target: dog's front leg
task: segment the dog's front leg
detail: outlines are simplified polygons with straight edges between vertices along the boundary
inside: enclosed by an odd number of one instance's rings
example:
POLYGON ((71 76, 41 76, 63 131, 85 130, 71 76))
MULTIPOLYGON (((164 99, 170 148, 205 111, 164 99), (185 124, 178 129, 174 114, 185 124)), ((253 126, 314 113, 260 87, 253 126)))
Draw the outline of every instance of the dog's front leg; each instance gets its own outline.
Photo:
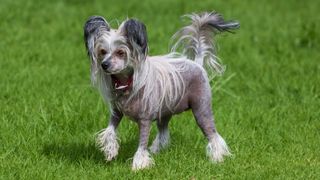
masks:
POLYGON ((148 141, 150 130, 151 124, 151 120, 147 119, 143 120, 138 121, 140 136, 139 142, 139 146, 133 158, 132 170, 138 170, 146 168, 151 166, 155 163, 154 162, 148 151, 147 144, 148 146, 148 141))
POLYGON ((113 159, 118 155, 119 145, 116 134, 116 129, 118 126, 123 116, 123 114, 119 111, 115 109, 114 109, 110 119, 109 124, 107 128, 102 130, 98 135, 97 139, 97 143, 101 150, 104 154, 107 161, 111 161, 113 159))

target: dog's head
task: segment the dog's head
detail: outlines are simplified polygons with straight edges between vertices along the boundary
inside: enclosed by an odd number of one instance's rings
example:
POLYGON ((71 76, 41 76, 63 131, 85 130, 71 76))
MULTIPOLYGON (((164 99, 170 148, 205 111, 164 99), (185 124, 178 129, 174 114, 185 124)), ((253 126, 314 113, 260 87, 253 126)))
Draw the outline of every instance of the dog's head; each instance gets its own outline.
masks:
POLYGON ((145 25, 137 20, 131 19, 125 21, 120 25, 118 29, 111 29, 108 23, 103 17, 99 16, 91 16, 87 21, 84 26, 84 38, 88 54, 92 62, 91 65, 91 72, 94 81, 97 72, 102 71, 108 74, 119 74, 127 72, 137 66, 138 66, 141 61, 144 61, 148 50, 147 43, 147 34, 145 25))

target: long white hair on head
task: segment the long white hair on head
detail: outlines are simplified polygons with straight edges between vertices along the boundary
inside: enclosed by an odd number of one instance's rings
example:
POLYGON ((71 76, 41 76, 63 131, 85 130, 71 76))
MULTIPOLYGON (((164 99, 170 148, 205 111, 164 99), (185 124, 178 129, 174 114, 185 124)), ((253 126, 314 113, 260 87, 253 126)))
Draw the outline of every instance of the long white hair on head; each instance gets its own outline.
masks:
POLYGON ((227 31, 232 32, 229 30, 235 29, 239 27, 239 23, 234 21, 230 21, 226 22, 220 14, 213 12, 210 13, 196 14, 195 13, 183 16, 191 19, 191 25, 186 26, 181 29, 174 35, 172 39, 177 39, 176 43, 172 47, 171 51, 176 52, 180 49, 182 49, 182 54, 187 56, 190 59, 203 66, 207 69, 207 72, 212 72, 208 70, 213 70, 216 74, 221 75, 226 68, 219 63, 220 59, 217 57, 216 52, 214 41, 212 37, 219 32, 227 31))
POLYGON ((110 76, 105 76, 103 71, 101 69, 100 65, 96 56, 95 49, 99 39, 102 36, 109 35, 110 30, 110 26, 104 18, 100 16, 91 16, 86 22, 84 26, 84 38, 87 51, 89 57, 91 61, 91 81, 92 85, 99 89, 99 91, 105 102, 110 105, 109 106, 112 113, 112 104, 110 103, 110 99, 112 96, 111 89, 108 87, 111 87, 111 80, 110 76))

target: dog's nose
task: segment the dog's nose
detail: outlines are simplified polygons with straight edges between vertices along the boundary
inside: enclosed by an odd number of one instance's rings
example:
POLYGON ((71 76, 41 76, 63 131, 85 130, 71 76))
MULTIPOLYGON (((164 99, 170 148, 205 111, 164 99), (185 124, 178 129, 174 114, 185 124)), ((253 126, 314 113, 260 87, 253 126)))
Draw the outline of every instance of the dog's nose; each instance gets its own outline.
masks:
POLYGON ((104 63, 103 61, 101 65, 104 70, 107 70, 110 66, 110 62, 108 61, 104 61, 104 63))

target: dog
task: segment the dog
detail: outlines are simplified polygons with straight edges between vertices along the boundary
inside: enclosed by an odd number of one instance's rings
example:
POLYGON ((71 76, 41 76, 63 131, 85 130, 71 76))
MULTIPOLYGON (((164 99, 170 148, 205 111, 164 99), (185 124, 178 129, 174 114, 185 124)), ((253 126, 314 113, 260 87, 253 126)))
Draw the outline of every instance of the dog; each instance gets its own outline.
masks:
POLYGON ((109 106, 111 115, 108 126, 97 135, 97 142, 108 162, 118 156, 119 145, 116 134, 116 130, 123 116, 127 116, 138 124, 139 130, 139 144, 133 158, 132 170, 139 170, 155 165, 149 150, 154 154, 167 147, 169 143, 168 123, 172 116, 191 109, 198 125, 208 141, 207 154, 213 162, 221 162, 225 156, 231 155, 226 143, 216 130, 211 104, 211 90, 209 76, 213 72, 222 73, 224 69, 220 64, 215 52, 213 36, 221 32, 231 32, 239 27, 239 23, 235 21, 225 21, 219 13, 214 12, 206 13, 186 15, 191 19, 191 24, 180 29, 173 37, 177 41, 168 55, 148 56, 148 42, 146 26, 137 19, 128 19, 121 23, 118 29, 112 29, 106 20, 100 16, 92 16, 84 24, 84 37, 86 49, 91 62, 91 81, 99 90, 102 96, 109 106), (156 121, 158 132, 152 144, 148 150, 148 141, 151 125, 154 120, 156 121))

